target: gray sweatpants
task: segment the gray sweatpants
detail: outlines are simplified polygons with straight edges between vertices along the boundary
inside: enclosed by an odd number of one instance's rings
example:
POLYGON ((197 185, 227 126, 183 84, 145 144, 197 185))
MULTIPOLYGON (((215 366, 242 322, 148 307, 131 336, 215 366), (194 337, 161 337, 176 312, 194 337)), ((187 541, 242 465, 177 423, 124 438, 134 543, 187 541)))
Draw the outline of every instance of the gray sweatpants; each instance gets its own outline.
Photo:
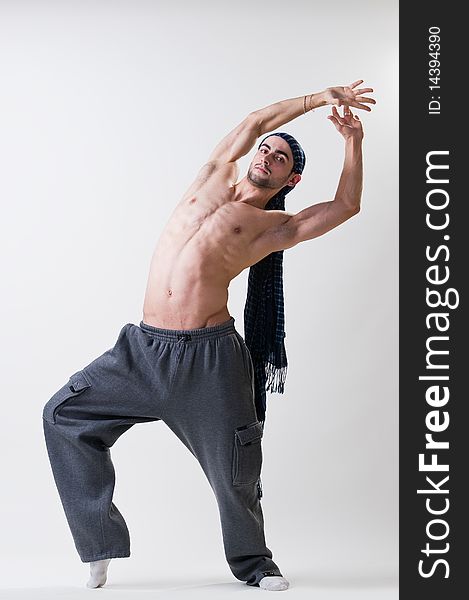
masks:
POLYGON ((141 321, 139 326, 129 323, 122 328, 114 346, 73 375, 46 403, 43 410, 44 433, 53 474, 78 554, 83 562, 130 556, 130 537, 124 518, 112 501, 115 482, 114 466, 111 460, 110 448, 122 434, 136 423, 162 420, 173 431, 199 462, 214 492, 218 504, 226 559, 234 577, 255 587, 264 575, 282 575, 265 543, 263 515, 261 505, 262 425, 257 419, 254 400, 252 359, 243 338, 236 330, 232 316, 228 321, 214 326, 187 330, 172 330, 153 327, 141 321))

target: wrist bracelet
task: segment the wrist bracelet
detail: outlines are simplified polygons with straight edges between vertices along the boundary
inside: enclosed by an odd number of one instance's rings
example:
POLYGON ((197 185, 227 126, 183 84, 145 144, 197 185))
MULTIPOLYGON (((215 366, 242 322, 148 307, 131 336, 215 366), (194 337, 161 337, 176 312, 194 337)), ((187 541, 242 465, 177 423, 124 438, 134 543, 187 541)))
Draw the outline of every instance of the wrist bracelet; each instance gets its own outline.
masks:
POLYGON ((313 111, 314 113, 314 109, 312 107, 312 98, 313 94, 309 95, 309 107, 307 111, 306 106, 306 100, 307 96, 306 95, 304 96, 303 105, 304 113, 302 114, 306 114, 306 112, 313 111))

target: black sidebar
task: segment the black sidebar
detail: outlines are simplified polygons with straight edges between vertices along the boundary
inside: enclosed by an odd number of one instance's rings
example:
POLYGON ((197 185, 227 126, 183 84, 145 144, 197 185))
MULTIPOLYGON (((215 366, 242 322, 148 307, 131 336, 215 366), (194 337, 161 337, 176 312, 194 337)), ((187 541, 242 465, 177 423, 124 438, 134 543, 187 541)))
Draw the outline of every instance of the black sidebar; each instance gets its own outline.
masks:
POLYGON ((466 491, 469 478, 469 424, 467 416, 469 368, 467 294, 469 253, 468 204, 469 156, 467 139, 469 134, 469 100, 467 96, 469 28, 462 15, 462 5, 450 0, 445 2, 400 3, 400 363, 400 599, 405 600, 459 599, 468 595, 469 567, 468 495, 466 491))

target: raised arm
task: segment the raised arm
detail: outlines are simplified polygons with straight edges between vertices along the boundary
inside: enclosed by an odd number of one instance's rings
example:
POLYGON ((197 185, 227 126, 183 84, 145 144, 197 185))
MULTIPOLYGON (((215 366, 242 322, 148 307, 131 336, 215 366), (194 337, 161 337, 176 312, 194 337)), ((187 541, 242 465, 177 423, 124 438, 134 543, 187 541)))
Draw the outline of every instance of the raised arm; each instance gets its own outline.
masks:
POLYGON ((252 112, 216 146, 209 158, 208 163, 224 163, 235 162, 250 151, 259 137, 278 128, 303 114, 319 107, 328 105, 351 106, 367 111, 372 110, 366 105, 376 103, 373 99, 361 95, 372 90, 371 88, 356 89, 364 80, 358 80, 349 86, 341 87, 331 87, 321 92, 280 101, 268 106, 252 112))
POLYGON ((363 129, 358 116, 354 116, 348 106, 344 106, 344 115, 340 116, 339 112, 335 105, 329 118, 343 137, 345 141, 345 158, 337 189, 333 200, 315 204, 306 208, 295 214, 279 214, 278 223, 265 230, 254 242, 253 252, 257 256, 264 256, 274 251, 290 248, 301 242, 320 236, 341 224, 359 212, 361 201, 363 172, 362 163, 362 149, 363 129))
POLYGON ((359 212, 361 203, 363 175, 362 156, 362 149, 363 131, 361 123, 358 117, 353 115, 349 107, 344 107, 344 115, 341 117, 335 105, 332 110, 332 114, 328 117, 342 135, 345 141, 345 154, 343 166, 336 192, 333 200, 316 204, 306 208, 291 217, 288 222, 287 226, 293 245, 319 236, 336 227, 359 212))

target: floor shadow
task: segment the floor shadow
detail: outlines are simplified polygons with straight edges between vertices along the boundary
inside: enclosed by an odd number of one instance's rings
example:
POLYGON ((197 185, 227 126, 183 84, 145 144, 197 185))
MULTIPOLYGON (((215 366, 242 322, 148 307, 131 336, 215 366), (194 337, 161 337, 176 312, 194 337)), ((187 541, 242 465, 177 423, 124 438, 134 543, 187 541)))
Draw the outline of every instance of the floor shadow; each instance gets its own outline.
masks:
POLYGON ((187 579, 183 583, 178 577, 173 579, 169 579, 153 581, 141 581, 124 583, 110 583, 105 586, 108 590, 131 591, 169 591, 196 590, 214 590, 220 592, 235 592, 238 590, 243 590, 248 586, 242 582, 220 582, 210 583, 187 579))

